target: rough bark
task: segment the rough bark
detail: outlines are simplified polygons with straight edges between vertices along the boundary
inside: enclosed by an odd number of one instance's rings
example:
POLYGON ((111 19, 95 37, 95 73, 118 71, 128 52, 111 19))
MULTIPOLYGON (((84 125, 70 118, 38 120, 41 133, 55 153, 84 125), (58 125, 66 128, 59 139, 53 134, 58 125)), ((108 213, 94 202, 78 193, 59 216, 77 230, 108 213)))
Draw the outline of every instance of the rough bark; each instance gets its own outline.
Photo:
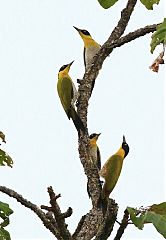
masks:
MULTIPOLYGON (((16 192, 3 186, 0 186, 0 191, 14 198, 23 205, 33 211, 41 220, 46 228, 59 240, 66 240, 70 239, 77 240, 89 240, 93 238, 96 240, 106 240, 110 236, 117 218, 118 206, 113 199, 109 199, 108 202, 106 212, 103 212, 103 204, 100 197, 101 195, 101 185, 97 168, 91 160, 90 162, 88 139, 88 131, 87 125, 88 113, 88 104, 91 93, 91 88, 97 77, 105 59, 114 49, 156 30, 157 24, 150 25, 133 31, 122 37, 125 31, 137 1, 138 0, 128 0, 126 7, 122 10, 120 19, 116 26, 110 35, 108 39, 102 46, 98 53, 94 57, 92 65, 85 73, 82 80, 80 81, 79 90, 78 108, 77 109, 79 115, 87 129, 87 132, 80 134, 78 142, 78 147, 80 159, 81 162, 88 180, 88 185, 91 197, 92 205, 92 209, 85 215, 81 218, 73 235, 69 231, 65 222, 65 218, 70 217, 72 213, 72 209, 69 207, 65 213, 62 213, 58 204, 57 200, 61 195, 56 195, 51 187, 48 188, 48 192, 50 197, 50 206, 46 206, 42 205, 41 208, 48 212, 45 213, 37 206, 24 198, 16 192)), ((127 211, 125 213, 117 233, 114 239, 117 240, 121 238, 124 231, 127 226, 128 220, 127 211)))

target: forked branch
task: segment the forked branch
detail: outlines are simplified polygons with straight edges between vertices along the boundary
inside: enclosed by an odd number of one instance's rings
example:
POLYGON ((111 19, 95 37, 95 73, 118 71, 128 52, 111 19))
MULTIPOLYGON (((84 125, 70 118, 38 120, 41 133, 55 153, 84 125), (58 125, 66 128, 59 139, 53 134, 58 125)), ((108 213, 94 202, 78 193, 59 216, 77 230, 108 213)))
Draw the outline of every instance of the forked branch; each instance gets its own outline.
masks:
POLYGON ((68 240, 72 239, 71 236, 70 232, 68 231, 67 226, 65 223, 65 218, 71 216, 72 212, 72 210, 70 207, 65 213, 61 213, 60 207, 59 206, 56 201, 60 196, 61 195, 55 195, 54 191, 53 191, 52 187, 49 187, 48 190, 50 198, 51 207, 43 206, 41 207, 46 210, 47 210, 47 213, 44 213, 39 207, 23 197, 23 196, 19 194, 15 191, 6 187, 2 186, 0 186, 0 191, 15 199, 20 203, 27 208, 28 208, 34 212, 41 220, 46 228, 52 232, 55 237, 59 240, 68 240))

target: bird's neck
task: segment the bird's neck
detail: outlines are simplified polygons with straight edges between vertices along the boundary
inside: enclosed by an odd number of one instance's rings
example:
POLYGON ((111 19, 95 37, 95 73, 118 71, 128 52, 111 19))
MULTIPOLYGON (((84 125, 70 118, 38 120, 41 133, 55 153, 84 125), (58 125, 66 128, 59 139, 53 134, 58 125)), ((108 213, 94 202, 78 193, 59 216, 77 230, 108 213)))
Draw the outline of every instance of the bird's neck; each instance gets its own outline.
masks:
POLYGON ((123 158, 124 160, 125 153, 124 149, 121 147, 120 146, 119 150, 114 154, 117 155, 123 158))
POLYGON ((94 139, 90 139, 90 146, 94 147, 95 145, 96 147, 96 140, 94 139))
POLYGON ((99 47, 101 46, 94 40, 90 37, 86 36, 88 37, 84 37, 83 39, 84 43, 84 47, 87 48, 92 47, 90 46, 99 47))
POLYGON ((67 72, 59 72, 58 77, 60 79, 65 78, 69 78, 70 80, 70 77, 67 72))

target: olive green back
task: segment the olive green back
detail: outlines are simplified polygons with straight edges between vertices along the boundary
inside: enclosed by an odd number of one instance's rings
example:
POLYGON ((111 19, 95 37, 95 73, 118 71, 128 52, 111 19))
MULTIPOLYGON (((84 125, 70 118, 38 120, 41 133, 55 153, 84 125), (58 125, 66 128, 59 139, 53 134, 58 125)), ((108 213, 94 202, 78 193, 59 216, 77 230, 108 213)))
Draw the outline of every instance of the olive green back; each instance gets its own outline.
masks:
POLYGON ((117 155, 114 155, 108 159, 106 165, 107 172, 105 180, 106 186, 105 186, 107 191, 112 192, 112 191, 116 184, 120 175, 123 163, 123 158, 121 156, 117 155))
POLYGON ((72 83, 70 78, 60 78, 59 80, 58 78, 57 88, 58 94, 61 101, 63 107, 69 119, 71 118, 70 113, 71 101, 73 97, 73 90, 72 83))

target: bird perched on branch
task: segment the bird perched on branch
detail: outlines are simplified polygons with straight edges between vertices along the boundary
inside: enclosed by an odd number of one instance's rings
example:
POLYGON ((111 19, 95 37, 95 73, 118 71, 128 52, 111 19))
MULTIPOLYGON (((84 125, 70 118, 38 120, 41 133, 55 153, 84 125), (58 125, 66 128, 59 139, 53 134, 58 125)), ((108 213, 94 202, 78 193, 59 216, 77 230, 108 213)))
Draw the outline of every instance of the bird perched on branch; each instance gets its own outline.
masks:
POLYGON ((101 45, 96 42, 91 36, 89 32, 87 30, 76 28, 78 27, 73 26, 78 32, 83 40, 84 44, 84 55, 83 53, 84 61, 85 69, 87 70, 90 66, 92 62, 93 58, 97 53, 101 47, 101 45))
MULTIPOLYGON (((94 133, 90 135, 89 138, 89 151, 91 159, 96 166, 98 170, 99 172, 101 168, 101 157, 99 148, 97 144, 98 137, 99 137, 101 133, 97 134, 98 133, 94 133)), ((89 188, 87 183, 87 191, 90 199, 90 193, 89 188)))
MULTIPOLYGON (((73 26, 78 32, 83 40, 84 44, 84 49, 83 54, 85 69, 87 71, 91 65, 93 60, 93 57, 97 54, 101 47, 100 43, 99 45, 91 36, 90 34, 87 30, 76 28, 78 27, 73 26)), ((93 81, 92 83, 91 94, 92 92, 94 87, 95 81, 93 81)))
POLYGON ((89 138, 90 151, 90 155, 92 159, 92 160, 96 165, 99 171, 101 168, 101 157, 99 148, 97 144, 98 137, 99 137, 101 133, 97 134, 98 133, 94 133, 90 135, 89 138))
MULTIPOLYGON (((5 136, 5 135, 1 130, 0 132, 0 137, 2 141, 2 142, 6 143, 5 136)), ((1 145, 1 144, 0 143, 0 145, 1 145)))
POLYGON ((80 132, 80 130, 85 131, 85 128, 82 122, 75 109, 75 105, 74 105, 77 99, 78 95, 78 93, 74 84, 68 73, 69 73, 70 68, 74 61, 71 62, 71 63, 64 65, 60 68, 58 75, 57 89, 59 97, 61 101, 63 107, 69 119, 71 118, 79 134, 80 132))
POLYGON ((121 171, 123 163, 124 158, 128 155, 129 151, 129 146, 126 141, 125 138, 125 136, 123 136, 123 141, 121 146, 117 152, 108 159, 102 168, 99 173, 101 177, 103 177, 105 180, 104 187, 103 185, 102 192, 102 199, 107 199, 114 188, 119 178, 121 171))

